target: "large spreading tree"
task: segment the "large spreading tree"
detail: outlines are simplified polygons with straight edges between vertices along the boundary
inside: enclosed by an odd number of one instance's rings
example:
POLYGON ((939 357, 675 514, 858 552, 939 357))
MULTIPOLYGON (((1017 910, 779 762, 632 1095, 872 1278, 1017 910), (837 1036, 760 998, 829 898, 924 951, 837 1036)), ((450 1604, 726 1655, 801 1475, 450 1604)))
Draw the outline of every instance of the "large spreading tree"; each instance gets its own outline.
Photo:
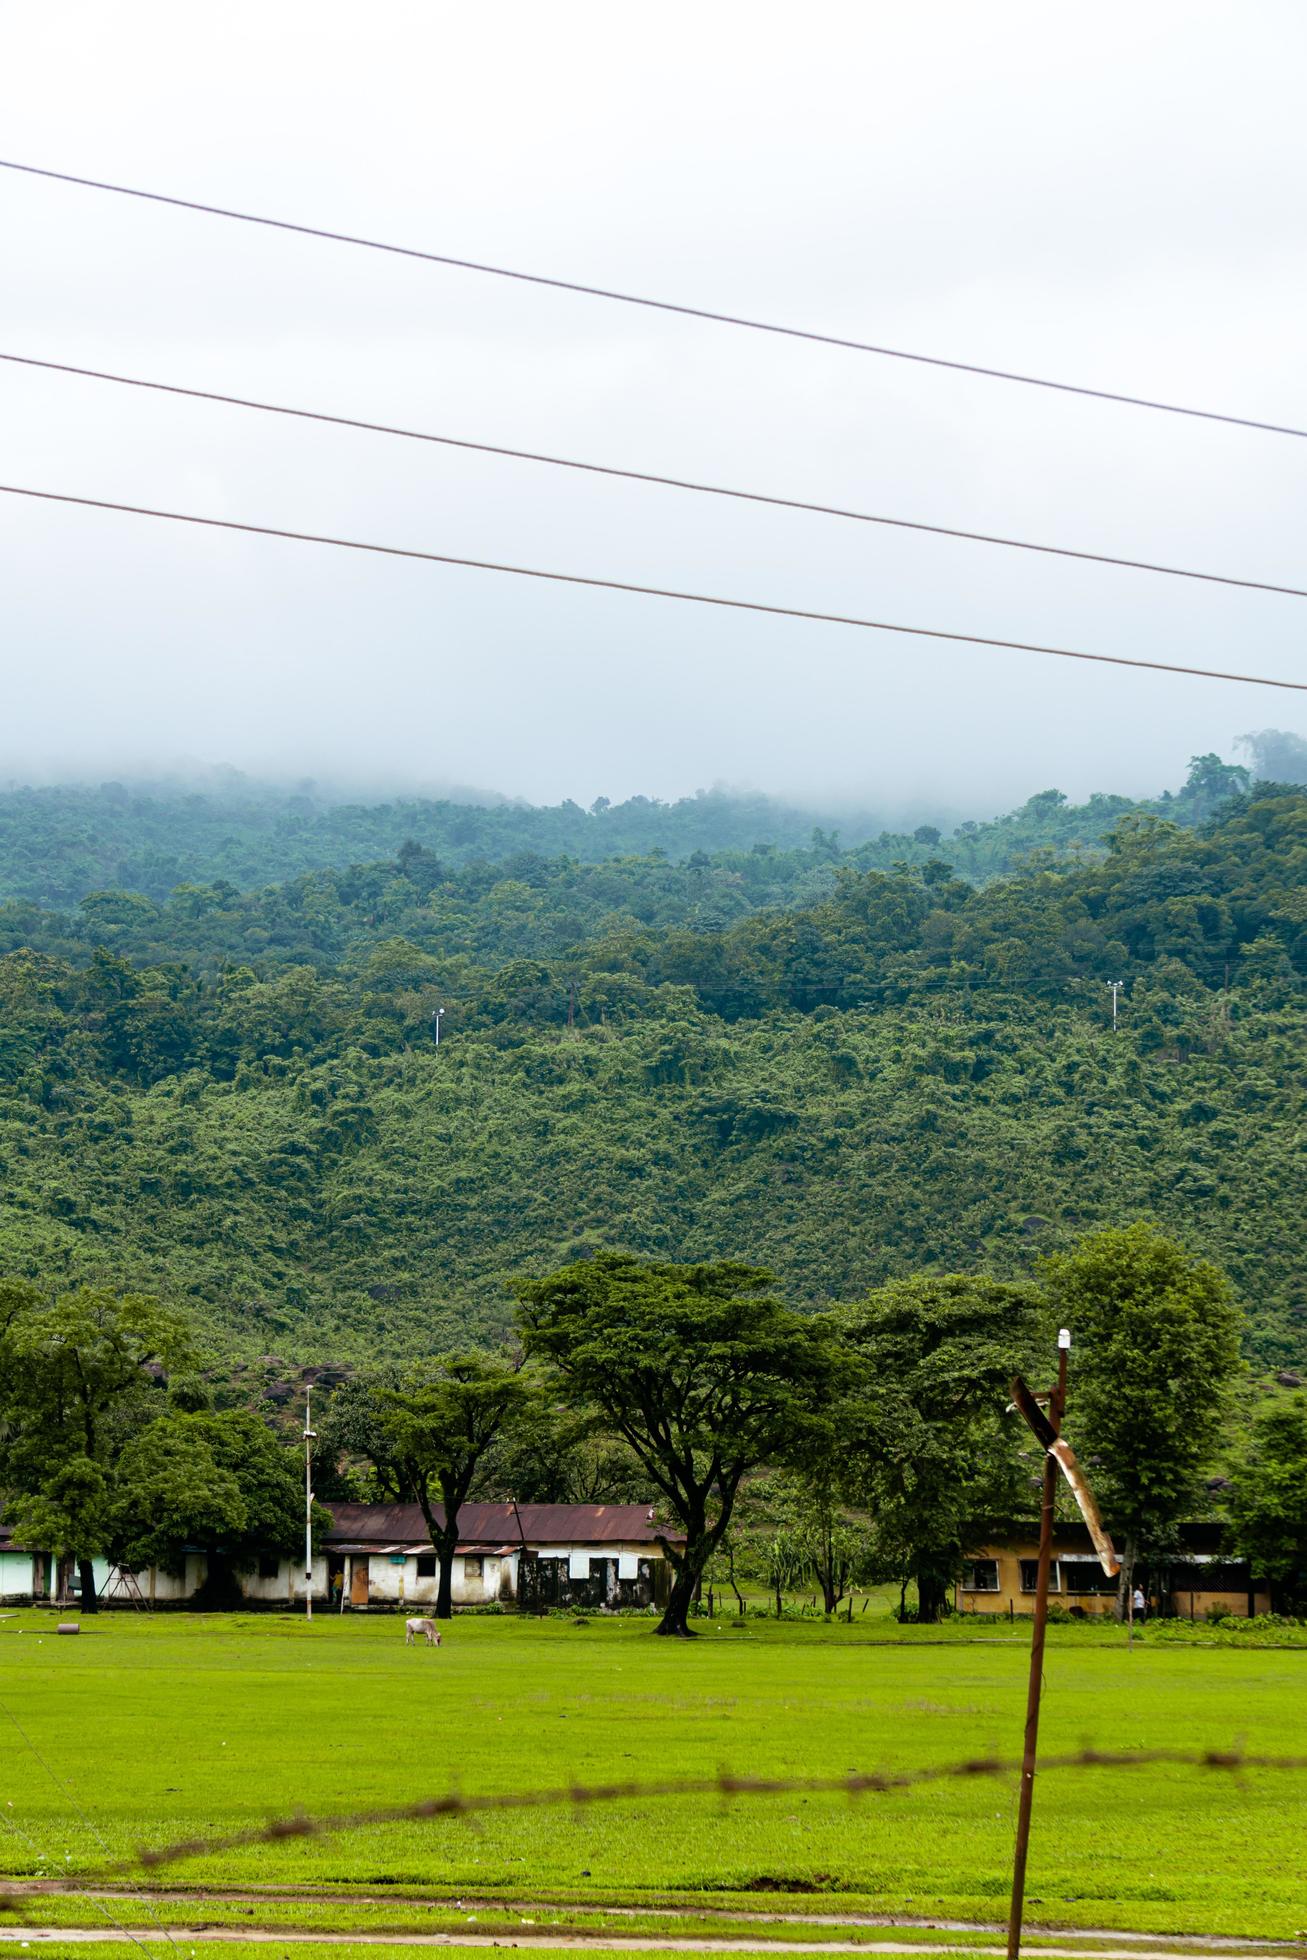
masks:
POLYGON ((690 1606, 705 1567, 728 1530, 742 1478, 758 1465, 783 1463, 795 1452, 809 1425, 837 1393, 849 1366, 825 1317, 793 1312, 770 1296, 771 1274, 734 1261, 687 1266, 607 1252, 520 1286, 520 1320, 528 1351, 548 1363, 573 1401, 590 1405, 634 1454, 669 1521, 681 1527, 683 1542, 669 1532, 659 1539, 675 1575, 658 1633, 688 1637, 690 1606))

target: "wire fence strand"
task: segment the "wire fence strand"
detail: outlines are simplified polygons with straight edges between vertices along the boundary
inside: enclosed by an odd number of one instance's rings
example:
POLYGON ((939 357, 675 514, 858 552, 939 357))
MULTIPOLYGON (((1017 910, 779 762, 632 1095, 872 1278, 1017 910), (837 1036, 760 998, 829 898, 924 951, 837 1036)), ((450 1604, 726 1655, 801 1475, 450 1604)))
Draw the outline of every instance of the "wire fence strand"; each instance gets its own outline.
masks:
MULTIPOLYGON (((466 1817, 558 1807, 584 1808, 595 1805, 709 1796, 727 1801, 791 1794, 843 1796, 852 1799, 946 1782, 1004 1778, 1020 1775, 1020 1760, 979 1755, 947 1764, 827 1776, 767 1777, 720 1772, 712 1776, 600 1782, 475 1794, 452 1790, 404 1804, 333 1814, 297 1813, 234 1832, 184 1838, 162 1846, 139 1846, 130 1857, 103 1868, 103 1876, 149 1870, 246 1847, 332 1834, 409 1821, 466 1817)), ((1250 1753, 1239 1748, 1195 1750, 1165 1748, 1118 1752, 1087 1746, 1077 1751, 1046 1756, 1038 1763, 1038 1773, 1093 1769, 1119 1771, 1162 1765, 1227 1772, 1289 1772, 1307 1770, 1307 1756, 1250 1753)))

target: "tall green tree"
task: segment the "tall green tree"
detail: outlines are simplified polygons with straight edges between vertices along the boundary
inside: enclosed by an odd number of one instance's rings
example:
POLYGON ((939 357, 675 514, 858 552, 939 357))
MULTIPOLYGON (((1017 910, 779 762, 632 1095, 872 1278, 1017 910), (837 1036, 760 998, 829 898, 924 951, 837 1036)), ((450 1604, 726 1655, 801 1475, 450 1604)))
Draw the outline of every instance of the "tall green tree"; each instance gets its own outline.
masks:
POLYGON ((1298 1393, 1259 1409, 1244 1454, 1235 1469, 1229 1503, 1236 1549, 1251 1562, 1254 1574, 1270 1581, 1274 1608, 1294 1615, 1307 1608, 1307 1394, 1298 1393))
POLYGON ((573 1400, 591 1405, 634 1453, 667 1515, 684 1533, 683 1543, 669 1533, 659 1540, 675 1574, 670 1596, 657 1632, 686 1638, 690 1605, 705 1567, 729 1528, 742 1478, 757 1465, 784 1462, 809 1424, 837 1392, 847 1366, 827 1319, 797 1314, 770 1297, 771 1274, 736 1262, 684 1266, 608 1252, 519 1287, 520 1321, 528 1350, 549 1363, 573 1400))
POLYGON ((186 1548, 193 1545, 209 1551, 241 1536, 248 1526, 248 1510, 233 1470, 219 1466, 194 1417, 163 1415, 125 1445, 116 1468, 115 1491, 109 1507, 107 1545, 115 1561, 133 1572, 151 1566, 179 1576, 184 1571, 186 1548))
POLYGON ((394 1436, 388 1423, 384 1396, 404 1383, 404 1369, 395 1365, 344 1381, 329 1394, 324 1413, 316 1418, 315 1480, 324 1493, 334 1498, 388 1503, 416 1501, 416 1491, 407 1483, 403 1467, 396 1457, 394 1436))
POLYGON ((1020 1467, 1014 1434, 1005 1414, 1012 1374, 1026 1366, 1040 1321, 1041 1303, 1034 1287, 957 1274, 895 1280, 844 1313, 844 1334, 865 1364, 864 1384, 849 1411, 847 1438, 852 1480, 873 1518, 876 1546, 884 1566, 916 1584, 919 1618, 930 1623, 941 1618, 972 1532, 985 1517, 1009 1510, 1018 1500, 1020 1467))
POLYGON ((164 1398, 151 1370, 186 1363, 191 1353, 189 1330, 181 1317, 145 1296, 88 1287, 51 1299, 30 1288, 8 1298, 10 1317, 0 1336, 0 1484, 24 1530, 38 1542, 44 1534, 78 1564, 83 1610, 96 1610, 92 1556, 106 1550, 107 1503, 120 1453, 144 1425, 163 1412, 164 1398))
POLYGON ((1202 1475, 1214 1459, 1233 1387, 1240 1370, 1239 1341, 1242 1317, 1226 1277, 1214 1265, 1196 1258, 1150 1222, 1138 1221, 1126 1227, 1100 1230, 1083 1237, 1070 1251, 1044 1260, 1041 1274, 1058 1322, 1073 1334, 1067 1433, 1090 1472, 1103 1514, 1123 1538, 1120 1600, 1124 1611, 1138 1558, 1163 1559, 1172 1547, 1176 1524, 1202 1499, 1202 1475))
POLYGON ((452 1617, 452 1570, 458 1542, 460 1512, 471 1491, 484 1458, 495 1443, 527 1418, 536 1393, 532 1379, 508 1358, 471 1351, 445 1357, 412 1373, 399 1388, 382 1389, 378 1401, 393 1463, 418 1502, 438 1560, 437 1619, 452 1617))
MULTIPOLYGON (((215 1603, 233 1603, 240 1595, 235 1575, 252 1569, 261 1554, 293 1555, 303 1547, 305 1518, 302 1464, 297 1448, 276 1436, 252 1410, 162 1414, 124 1447, 117 1463, 106 1538, 114 1558, 132 1570, 151 1564, 180 1575, 188 1547, 203 1550, 207 1561, 206 1595, 215 1603)), ((312 1519, 315 1539, 330 1524, 330 1514, 316 1506, 312 1519)))

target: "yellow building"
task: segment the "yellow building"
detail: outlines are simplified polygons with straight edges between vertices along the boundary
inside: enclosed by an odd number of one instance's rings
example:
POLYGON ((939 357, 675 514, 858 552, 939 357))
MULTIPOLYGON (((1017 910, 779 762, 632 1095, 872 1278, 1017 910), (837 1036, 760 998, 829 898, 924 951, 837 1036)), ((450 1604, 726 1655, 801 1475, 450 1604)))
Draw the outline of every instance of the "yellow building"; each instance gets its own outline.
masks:
MULTIPOLYGON (((1255 1576, 1246 1562, 1231 1558, 1222 1548, 1221 1525, 1200 1523, 1181 1526, 1178 1553, 1166 1566, 1138 1580, 1148 1597, 1148 1609, 1195 1619, 1216 1615, 1247 1616, 1271 1610, 1268 1582, 1255 1576)), ((955 1607, 962 1613, 1012 1616, 1033 1612, 1038 1566, 1038 1525, 1034 1523, 994 1527, 966 1561, 955 1591, 955 1607)), ((1115 1611, 1118 1582, 1104 1575, 1083 1523, 1058 1523, 1054 1533, 1049 1602, 1077 1616, 1102 1616, 1115 1611)))

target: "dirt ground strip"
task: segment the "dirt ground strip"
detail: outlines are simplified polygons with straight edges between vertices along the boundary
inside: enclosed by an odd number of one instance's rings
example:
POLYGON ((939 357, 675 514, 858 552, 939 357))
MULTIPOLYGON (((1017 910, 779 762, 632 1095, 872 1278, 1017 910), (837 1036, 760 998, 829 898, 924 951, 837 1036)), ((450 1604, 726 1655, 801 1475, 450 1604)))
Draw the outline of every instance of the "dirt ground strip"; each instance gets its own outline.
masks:
MULTIPOLYGON (((1004 1937, 1002 1922, 867 1912, 789 1911, 715 1904, 697 1899, 675 1904, 612 1904, 594 1900, 508 1899, 463 1894, 456 1898, 391 1890, 346 1892, 310 1886, 254 1888, 231 1887, 157 1888, 90 1886, 71 1880, 11 1881, 10 1894, 14 1899, 69 1896, 91 1900, 180 1905, 337 1903, 340 1907, 381 1905, 419 1910, 468 1910, 487 1915, 574 1914, 587 1918, 724 1919, 761 1925, 921 1931, 1004 1937)), ((1160 1934, 1117 1929, 1051 1926, 1032 1920, 1026 1922, 1024 1944, 1047 1953, 1049 1939, 1094 1950, 1093 1960, 1103 1960, 1099 1948, 1128 1945, 1137 1960, 1144 1960, 1144 1950, 1184 1955, 1307 1956, 1307 1942, 1198 1934, 1160 1934)), ((603 1927, 555 1928, 561 1939, 580 1944, 604 1942, 603 1927)), ((820 1942, 820 1951, 840 1952, 847 1949, 837 1942, 820 1942)), ((908 1950, 927 1954, 933 1948, 917 1942, 908 1950)), ((875 1945, 859 1942, 856 1951, 877 1951, 875 1945)), ((783 1950, 804 1950, 787 1940, 783 1950)), ((232 1928, 233 1934, 250 1933, 255 1929, 232 1928)), ((675 1942, 657 1941, 660 1950, 675 1942)))
MULTIPOLYGON (((627 1953, 671 1952, 692 1954, 759 1953, 759 1946, 744 1939, 655 1937, 566 1932, 478 1934, 461 1930, 437 1933, 340 1931, 251 1927, 205 1926, 201 1928, 162 1928, 133 1926, 129 1932, 102 1926, 90 1928, 0 1926, 0 1945, 129 1943, 136 1940, 160 1943, 192 1938, 210 1942, 266 1944, 317 1944, 389 1947, 500 1948, 627 1953)), ((976 1951, 947 1945, 883 1941, 861 1942, 787 1940, 783 1951, 794 1954, 952 1955, 976 1951)), ((1188 1960, 1194 1949, 1180 1945, 1141 1945, 1096 1948, 1096 1960, 1188 1960)), ((1084 1960, 1084 1947, 1040 1946, 1041 1960, 1084 1960)), ((1254 1945, 1243 1947, 1232 1944, 1224 1950, 1261 1957, 1268 1949, 1254 1945)))

